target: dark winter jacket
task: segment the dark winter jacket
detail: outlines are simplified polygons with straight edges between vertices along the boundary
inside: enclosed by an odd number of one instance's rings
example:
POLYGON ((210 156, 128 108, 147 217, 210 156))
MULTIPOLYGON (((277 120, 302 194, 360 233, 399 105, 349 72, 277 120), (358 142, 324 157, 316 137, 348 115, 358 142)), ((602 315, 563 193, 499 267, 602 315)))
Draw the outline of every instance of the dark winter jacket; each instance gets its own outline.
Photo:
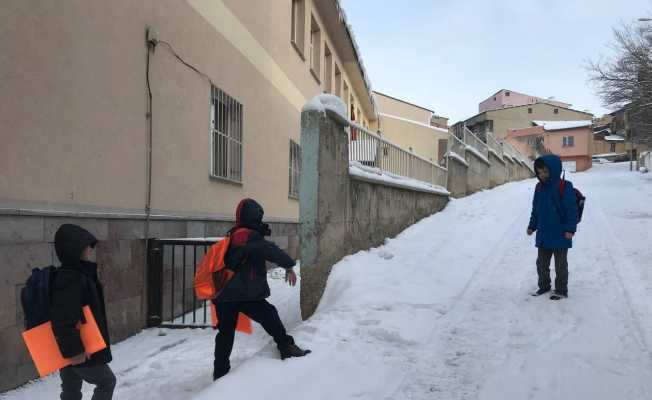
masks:
POLYGON ((540 157, 550 171, 550 177, 544 182, 540 182, 535 189, 531 216, 528 228, 536 231, 536 246, 545 249, 563 249, 572 247, 572 240, 565 239, 565 232, 575 233, 577 225, 577 212, 576 197, 572 183, 567 180, 564 184, 564 195, 561 195, 560 188, 562 165, 560 158, 555 155, 547 155, 540 157))
POLYGON ((272 242, 265 240, 264 236, 270 234, 267 224, 262 223, 264 212, 261 206, 253 200, 247 199, 240 202, 236 214, 236 225, 231 231, 231 245, 225 257, 226 267, 236 272, 234 276, 216 300, 216 302, 257 301, 269 297, 270 289, 267 280, 267 273, 266 262, 271 262, 283 268, 292 268, 296 262, 285 252, 272 242))
POLYGON ((50 313, 53 331, 62 355, 68 359, 84 352, 79 332, 76 328, 77 323, 83 320, 82 306, 88 305, 91 310, 108 348, 92 355, 90 359, 82 365, 93 365, 109 363, 112 359, 111 351, 109 346, 110 340, 106 315, 103 289, 97 275, 97 264, 80 260, 82 250, 88 246, 94 247, 98 240, 91 233, 76 225, 66 224, 61 226, 55 235, 55 249, 62 266, 57 271, 51 286, 51 300, 50 313))

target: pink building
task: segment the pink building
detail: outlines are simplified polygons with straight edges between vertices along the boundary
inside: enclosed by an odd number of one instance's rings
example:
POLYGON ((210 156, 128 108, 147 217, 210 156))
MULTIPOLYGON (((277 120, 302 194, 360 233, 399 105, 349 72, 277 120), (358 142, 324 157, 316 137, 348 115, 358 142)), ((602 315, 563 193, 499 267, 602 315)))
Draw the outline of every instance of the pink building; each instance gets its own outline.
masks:
POLYGON ((570 108, 571 104, 556 101, 549 99, 545 99, 504 89, 502 89, 479 104, 479 113, 491 110, 524 105, 540 103, 545 103, 566 108, 570 108))
POLYGON ((506 140, 523 153, 532 157, 544 153, 552 153, 560 156, 565 170, 571 172, 584 171, 592 167, 593 144, 592 121, 580 120, 582 121, 532 121, 535 126, 522 129, 510 129, 506 140))

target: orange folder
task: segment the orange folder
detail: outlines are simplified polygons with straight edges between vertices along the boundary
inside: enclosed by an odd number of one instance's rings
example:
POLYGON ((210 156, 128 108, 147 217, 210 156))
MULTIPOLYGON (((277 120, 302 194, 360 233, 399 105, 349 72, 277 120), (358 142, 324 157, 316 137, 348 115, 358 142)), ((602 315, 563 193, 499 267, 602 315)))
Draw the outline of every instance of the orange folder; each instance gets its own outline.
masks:
MULTIPOLYGON (((63 357, 61 353, 53 332, 51 322, 48 321, 22 333, 23 338, 38 372, 41 377, 43 377, 57 371, 71 364, 70 360, 63 357)), ((83 312, 86 320, 86 324, 79 324, 80 333, 81 339, 85 349, 85 353, 89 356, 107 347, 105 342, 89 307, 84 305, 83 312)))
MULTIPOLYGON (((236 330, 246 334, 252 334, 253 331, 251 319, 242 313, 239 313, 237 322, 236 326, 236 330)), ((215 305, 211 301, 210 305, 211 311, 211 316, 212 326, 216 327, 218 323, 218 319, 215 305)))

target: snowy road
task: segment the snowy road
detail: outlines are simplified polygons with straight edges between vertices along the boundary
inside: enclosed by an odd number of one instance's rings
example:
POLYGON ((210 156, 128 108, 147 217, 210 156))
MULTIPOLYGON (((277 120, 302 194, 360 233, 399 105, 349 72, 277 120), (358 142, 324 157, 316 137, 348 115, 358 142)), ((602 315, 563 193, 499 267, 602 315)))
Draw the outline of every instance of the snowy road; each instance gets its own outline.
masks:
MULTIPOLYGON (((148 331, 116 346, 114 369, 120 373, 116 399, 313 399, 592 399, 652 399, 652 174, 629 173, 626 165, 596 165, 591 171, 567 177, 588 197, 585 214, 569 257, 569 299, 555 302, 544 296, 532 299, 528 293, 536 288, 536 253, 532 237, 525 236, 534 181, 514 183, 451 202, 444 211, 423 221, 381 247, 347 257, 334 267, 325 296, 315 316, 301 324, 298 318, 298 291, 273 280, 274 299, 298 343, 314 349, 307 358, 281 361, 259 328, 253 337, 237 336, 233 372, 211 386, 212 331, 177 331, 158 337, 156 331, 148 331)), ((5 399, 55 398, 57 379, 51 378, 5 395, 5 399)))

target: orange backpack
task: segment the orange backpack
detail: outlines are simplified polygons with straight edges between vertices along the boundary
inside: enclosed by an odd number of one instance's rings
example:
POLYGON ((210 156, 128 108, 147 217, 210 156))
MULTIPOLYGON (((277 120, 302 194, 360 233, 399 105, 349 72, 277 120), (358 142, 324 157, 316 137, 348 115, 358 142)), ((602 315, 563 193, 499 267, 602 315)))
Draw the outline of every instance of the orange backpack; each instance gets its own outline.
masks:
POLYGON ((216 298, 226 286, 235 274, 232 270, 225 268, 224 258, 229 248, 230 242, 230 236, 226 237, 211 246, 204 256, 195 274, 194 285, 195 293, 198 300, 211 300, 216 298))
MULTIPOLYGON (((200 300, 211 300, 216 298, 222 291, 233 277, 236 273, 226 267, 224 259, 229 248, 231 240, 229 235, 211 246, 202 259, 195 275, 194 286, 196 297, 200 300)), ((244 333, 251 334, 252 330, 251 320, 245 315, 240 313, 237 321, 236 330, 244 333)), ((211 301, 211 314, 212 326, 216 327, 218 323, 218 318, 215 306, 211 301)))

